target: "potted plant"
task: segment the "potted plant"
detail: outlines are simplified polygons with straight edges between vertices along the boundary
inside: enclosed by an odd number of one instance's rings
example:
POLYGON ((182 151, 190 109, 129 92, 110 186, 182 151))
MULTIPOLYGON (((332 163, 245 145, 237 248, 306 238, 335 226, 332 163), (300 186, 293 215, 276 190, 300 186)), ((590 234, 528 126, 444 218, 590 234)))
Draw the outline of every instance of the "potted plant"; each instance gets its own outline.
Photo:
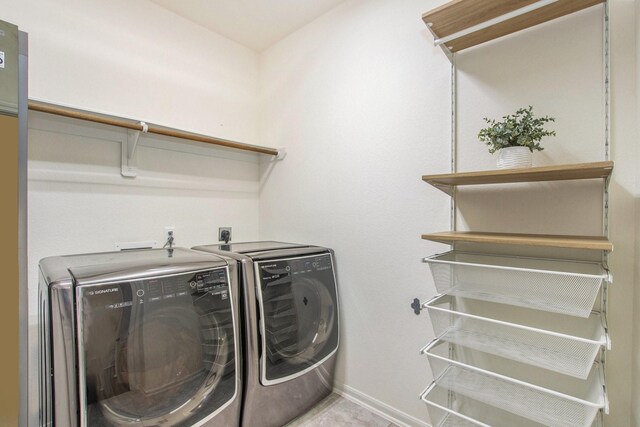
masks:
POLYGON ((540 144, 541 139, 546 136, 555 136, 557 132, 544 129, 544 125, 556 120, 548 116, 537 118, 533 115, 533 106, 527 108, 521 108, 512 115, 503 116, 501 121, 485 118, 483 119, 489 126, 478 133, 479 140, 487 145, 491 154, 499 151, 497 163, 499 169, 526 167, 531 167, 533 150, 542 152, 543 148, 540 144))

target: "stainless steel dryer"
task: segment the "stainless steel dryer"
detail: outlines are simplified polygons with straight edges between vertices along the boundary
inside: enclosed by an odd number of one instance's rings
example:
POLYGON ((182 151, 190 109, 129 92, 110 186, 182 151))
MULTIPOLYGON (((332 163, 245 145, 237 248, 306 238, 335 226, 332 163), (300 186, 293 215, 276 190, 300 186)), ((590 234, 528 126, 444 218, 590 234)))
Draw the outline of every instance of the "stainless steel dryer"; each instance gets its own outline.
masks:
POLYGON ((237 274, 235 262, 185 249, 175 248, 55 257, 43 259, 40 263, 39 314, 40 320, 40 426, 169 426, 184 425, 233 426, 239 424, 242 391, 240 341, 237 337, 238 326, 237 274))
POLYGON ((306 412, 332 391, 336 353, 339 343, 338 301, 333 251, 326 248, 275 242, 256 242, 225 245, 200 246, 193 249, 230 257, 238 260, 244 325, 245 371, 242 423, 243 427, 279 427, 306 412))

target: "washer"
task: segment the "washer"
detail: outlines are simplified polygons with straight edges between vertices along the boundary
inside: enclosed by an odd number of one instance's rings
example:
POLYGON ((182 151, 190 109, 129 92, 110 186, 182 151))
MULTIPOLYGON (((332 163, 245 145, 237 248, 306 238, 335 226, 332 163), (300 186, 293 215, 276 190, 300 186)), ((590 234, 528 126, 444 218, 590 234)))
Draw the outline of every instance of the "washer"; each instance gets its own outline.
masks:
POLYGON ((321 247, 275 242, 255 242, 224 245, 199 246, 192 249, 230 257, 238 261, 244 326, 244 339, 245 381, 242 416, 242 427, 279 427, 306 412, 332 392, 336 354, 339 344, 338 299, 333 250, 321 247))
POLYGON ((238 334, 237 269, 234 261, 185 249, 142 250, 45 258, 40 263, 39 311, 40 321, 40 426, 169 426, 184 425, 239 426, 242 388, 240 340, 238 334))

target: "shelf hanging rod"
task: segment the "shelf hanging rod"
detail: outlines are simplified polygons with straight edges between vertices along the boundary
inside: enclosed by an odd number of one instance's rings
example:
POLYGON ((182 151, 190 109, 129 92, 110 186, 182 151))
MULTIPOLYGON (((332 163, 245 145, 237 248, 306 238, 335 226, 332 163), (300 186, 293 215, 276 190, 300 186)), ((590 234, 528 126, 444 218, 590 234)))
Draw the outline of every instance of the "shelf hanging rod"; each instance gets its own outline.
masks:
POLYGON ((113 126, 119 127, 131 130, 170 137, 205 143, 235 149, 274 156, 280 159, 284 157, 284 150, 258 146, 192 133, 185 131, 163 127, 155 125, 118 117, 108 116, 100 114, 33 100, 29 100, 28 104, 29 110, 51 114, 113 126))
POLYGON ((434 41, 435 47, 463 37, 465 36, 490 27, 514 18, 554 3, 560 0, 542 0, 513 11, 462 30, 453 34, 443 37, 435 39, 434 41))

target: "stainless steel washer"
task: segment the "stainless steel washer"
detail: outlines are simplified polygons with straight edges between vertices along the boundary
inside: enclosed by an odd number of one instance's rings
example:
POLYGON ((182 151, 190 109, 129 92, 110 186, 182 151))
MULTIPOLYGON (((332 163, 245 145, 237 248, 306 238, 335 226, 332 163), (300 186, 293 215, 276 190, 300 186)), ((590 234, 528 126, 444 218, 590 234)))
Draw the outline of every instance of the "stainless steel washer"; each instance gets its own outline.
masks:
POLYGON ((255 242, 224 245, 199 246, 192 249, 234 258, 238 263, 241 283, 244 333, 245 382, 242 415, 242 427, 279 427, 306 412, 332 391, 336 353, 339 345, 338 297, 334 264, 334 254, 332 250, 320 247, 274 242, 255 242))
POLYGON ((239 424, 242 386, 240 341, 237 334, 238 328, 237 274, 235 262, 185 249, 175 248, 54 257, 40 261, 40 391, 41 425, 70 426, 167 426, 185 425, 232 426, 239 424))

